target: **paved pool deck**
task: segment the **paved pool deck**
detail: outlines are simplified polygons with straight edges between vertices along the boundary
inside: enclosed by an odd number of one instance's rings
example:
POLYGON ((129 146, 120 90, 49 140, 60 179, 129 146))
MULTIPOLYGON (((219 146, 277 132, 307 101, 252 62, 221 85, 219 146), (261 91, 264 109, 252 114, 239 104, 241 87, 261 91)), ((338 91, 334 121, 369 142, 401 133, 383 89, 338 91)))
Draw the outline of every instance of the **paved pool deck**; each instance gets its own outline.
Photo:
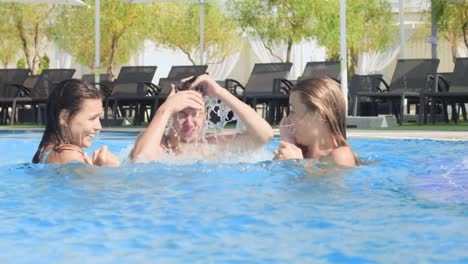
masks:
MULTIPOLYGON (((438 131, 416 130, 367 130, 347 129, 348 138, 359 138, 390 139, 430 139, 443 140, 468 141, 468 131, 438 131)), ((138 132, 144 129, 142 128, 132 128, 103 128, 103 131, 118 132, 138 132)), ((11 128, 6 126, 4 127, 0 127, 0 131, 43 131, 43 128, 11 128)), ((274 129, 275 135, 279 135, 279 129, 274 129)))
POLYGON ((430 139, 441 140, 468 141, 468 131, 432 131, 410 130, 387 131, 377 130, 348 130, 347 132, 349 138, 368 138, 383 139, 381 138, 390 139, 430 139))

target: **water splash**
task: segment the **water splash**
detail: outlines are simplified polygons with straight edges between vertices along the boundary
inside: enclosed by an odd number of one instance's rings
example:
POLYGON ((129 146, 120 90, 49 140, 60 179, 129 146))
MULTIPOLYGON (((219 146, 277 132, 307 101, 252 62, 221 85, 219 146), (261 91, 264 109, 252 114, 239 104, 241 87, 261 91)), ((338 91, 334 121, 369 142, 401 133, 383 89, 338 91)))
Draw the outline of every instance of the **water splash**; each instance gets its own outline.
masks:
POLYGON ((236 121, 236 131, 242 131, 245 129, 241 122, 234 113, 230 117, 230 113, 233 112, 225 105, 223 101, 213 97, 205 96, 206 108, 209 118, 213 114, 220 119, 215 122, 208 118, 205 123, 205 136, 207 131, 218 133, 222 131, 225 128, 226 124, 236 121))
MULTIPOLYGON (((236 125, 235 129, 232 133, 238 133, 245 131, 245 127, 235 114, 220 100, 213 97, 205 96, 206 109, 207 117, 202 129, 199 132, 194 142, 188 143, 180 143, 177 147, 177 151, 168 150, 168 153, 163 154, 157 161, 170 164, 191 164, 201 161, 231 163, 245 162, 249 163, 270 160, 273 158, 272 152, 263 148, 251 149, 246 150, 245 146, 236 146, 241 144, 209 144, 206 140, 207 136, 223 132, 227 124, 232 123, 236 121, 236 125), (177 153, 183 153, 182 155, 177 153)), ((174 117, 171 117, 168 122, 164 134, 167 138, 170 135, 179 137, 173 129, 174 121, 174 117)), ((129 155, 133 145, 125 147, 120 153, 118 157, 128 161, 125 157, 129 155)), ((149 160, 139 160, 142 162, 152 162, 149 160)), ((236 139, 231 140, 236 141, 236 139)))

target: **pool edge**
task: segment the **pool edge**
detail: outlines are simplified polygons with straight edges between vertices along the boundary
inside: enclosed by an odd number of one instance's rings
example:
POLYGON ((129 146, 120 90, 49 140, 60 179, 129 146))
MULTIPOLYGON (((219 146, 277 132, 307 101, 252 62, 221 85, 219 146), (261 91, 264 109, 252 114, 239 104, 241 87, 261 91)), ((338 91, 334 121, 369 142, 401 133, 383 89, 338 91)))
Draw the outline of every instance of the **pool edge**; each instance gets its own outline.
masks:
MULTIPOLYGON (((400 130, 396 131, 394 130, 390 131, 374 130, 354 130, 348 130, 347 133, 348 138, 357 138, 380 139, 427 139, 438 140, 461 141, 468 141, 468 131, 431 131, 423 130, 425 131, 415 130, 400 130)), ((130 128, 103 128, 102 131, 105 132, 141 132, 144 128, 130 128)), ((45 128, 26 128, 4 127, 0 127, 0 131, 20 131, 25 132, 29 131, 34 132, 43 131, 45 128)), ((275 136, 279 136, 279 129, 273 129, 275 136)), ((227 131, 231 130, 234 131, 234 129, 226 129, 227 131)))

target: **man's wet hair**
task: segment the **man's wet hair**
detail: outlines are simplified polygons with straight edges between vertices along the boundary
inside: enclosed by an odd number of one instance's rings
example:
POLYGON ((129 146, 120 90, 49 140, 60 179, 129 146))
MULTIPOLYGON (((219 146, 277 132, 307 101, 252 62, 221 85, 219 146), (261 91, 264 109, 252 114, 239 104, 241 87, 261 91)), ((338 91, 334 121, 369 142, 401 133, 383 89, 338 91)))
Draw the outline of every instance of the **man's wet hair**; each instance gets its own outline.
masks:
MULTIPOLYGON (((192 77, 185 81, 186 82, 181 82, 177 85, 176 86, 176 90, 177 92, 182 91, 189 90, 192 84, 199 76, 192 76, 192 77)), ((204 88, 202 85, 198 85, 198 86, 192 89, 203 94, 204 92, 204 88)))

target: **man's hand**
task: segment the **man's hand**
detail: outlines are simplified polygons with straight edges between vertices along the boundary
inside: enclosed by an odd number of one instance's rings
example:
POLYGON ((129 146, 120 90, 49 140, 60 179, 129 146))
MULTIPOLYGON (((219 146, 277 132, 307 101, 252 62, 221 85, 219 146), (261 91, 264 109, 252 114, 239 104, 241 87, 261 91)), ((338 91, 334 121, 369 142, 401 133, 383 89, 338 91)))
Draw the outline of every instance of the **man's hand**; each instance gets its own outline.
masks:
POLYGON ((204 101, 201 94, 193 90, 188 90, 184 91, 176 92, 174 87, 172 87, 172 91, 164 103, 164 107, 169 110, 172 115, 183 110, 186 108, 191 108, 195 109, 200 110, 204 109, 205 105, 204 101))
MULTIPOLYGON (((209 76, 206 74, 204 74, 199 76, 195 79, 191 85, 191 89, 196 89, 194 88, 200 85, 204 87, 204 93, 209 96, 218 98, 218 92, 222 89, 223 89, 218 83, 209 76)), ((181 81, 188 80, 186 79, 185 79, 181 81)))

